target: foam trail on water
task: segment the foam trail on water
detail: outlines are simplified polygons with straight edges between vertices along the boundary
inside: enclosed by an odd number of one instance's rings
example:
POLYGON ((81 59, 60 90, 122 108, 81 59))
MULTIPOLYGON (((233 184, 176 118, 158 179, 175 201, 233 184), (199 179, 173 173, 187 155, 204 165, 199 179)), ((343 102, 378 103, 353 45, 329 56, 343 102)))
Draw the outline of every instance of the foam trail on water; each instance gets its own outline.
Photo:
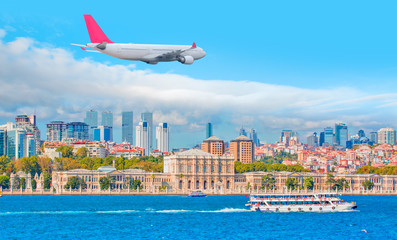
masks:
POLYGON ((193 212, 193 210, 185 210, 181 209, 183 210, 158 210, 153 212, 160 213, 180 213, 193 212))
POLYGON ((38 215, 57 214, 61 215, 62 214, 81 214, 90 213, 87 211, 38 211, 36 212, 0 212, 0 216, 13 215, 38 215))
POLYGON ((200 211, 197 212, 206 213, 226 213, 243 212, 249 212, 253 211, 249 209, 231 208, 223 208, 225 209, 217 210, 200 211))
POLYGON ((105 214, 111 214, 116 213, 123 214, 127 213, 140 212, 136 210, 113 210, 111 211, 97 211, 94 213, 105 214))

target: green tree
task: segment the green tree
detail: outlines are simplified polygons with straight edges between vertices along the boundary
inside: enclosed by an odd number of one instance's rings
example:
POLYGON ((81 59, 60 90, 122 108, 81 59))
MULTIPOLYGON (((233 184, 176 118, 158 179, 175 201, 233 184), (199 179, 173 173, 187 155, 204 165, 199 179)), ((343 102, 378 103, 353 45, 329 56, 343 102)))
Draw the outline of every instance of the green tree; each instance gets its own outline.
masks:
POLYGON ((296 178, 292 177, 288 177, 286 181, 285 186, 289 187, 287 188, 293 190, 294 190, 298 188, 299 186, 299 184, 296 178))
POLYGON ((81 178, 80 183, 81 189, 87 189, 87 185, 84 179, 85 178, 81 178))
POLYGON ((73 147, 71 146, 61 146, 56 149, 56 152, 60 152, 61 153, 63 158, 72 158, 73 156, 73 147))
POLYGON ((308 176, 310 177, 305 177, 304 180, 304 188, 307 190, 313 190, 314 186, 314 181, 312 176, 308 176))
POLYGON ((43 185, 44 189, 50 189, 52 180, 52 177, 47 171, 46 169, 43 173, 44 177, 44 181, 43 185))
POLYGON ((20 180, 20 188, 25 189, 26 189, 26 180, 23 176, 20 180))
POLYGON ((37 187, 37 183, 35 179, 32 179, 31 183, 32 189, 33 190, 35 190, 37 187))
POLYGON ((8 156, 3 155, 5 156, 1 156, 0 159, 0 174, 5 173, 7 172, 7 168, 8 164, 12 161, 11 160, 8 156))
POLYGON ((30 173, 33 177, 36 173, 40 174, 41 172, 41 168, 38 162, 38 161, 37 157, 33 157, 24 157, 15 161, 17 171, 22 171, 26 173, 30 173))
POLYGON ((89 150, 85 147, 80 147, 76 152, 76 157, 80 158, 84 158, 88 156, 89 156, 89 150))
POLYGON ((341 178, 336 180, 334 185, 334 189, 342 190, 344 189, 348 189, 350 187, 348 182, 345 178, 341 178))
POLYGON ((101 177, 99 181, 100 182, 100 186, 101 190, 105 190, 109 189, 110 185, 110 179, 107 177, 101 177))
POLYGON ((132 189, 137 190, 138 189, 142 189, 143 187, 141 181, 138 179, 137 179, 133 181, 133 184, 132 189))
POLYGON ((0 187, 2 187, 4 189, 8 189, 10 185, 10 178, 8 176, 4 175, 0 175, 0 187))
POLYGON ((165 191, 168 187, 168 186, 164 184, 165 185, 159 186, 159 190, 164 190, 165 191))
POLYGON ((374 183, 368 180, 367 180, 363 182, 362 185, 363 186, 365 190, 372 190, 374 186, 374 183))
POLYGON ((336 181, 334 175, 333 175, 329 173, 328 172, 327 177, 326 184, 329 185, 330 188, 333 189, 335 188, 335 185, 336 181))
POLYGON ((80 182, 78 177, 77 176, 73 176, 69 178, 68 179, 68 180, 64 187, 66 189, 79 189, 80 185, 80 182))
POLYGON ((262 191, 264 189, 274 189, 275 187, 276 180, 275 179, 272 174, 267 174, 262 177, 262 183, 261 187, 262 191))

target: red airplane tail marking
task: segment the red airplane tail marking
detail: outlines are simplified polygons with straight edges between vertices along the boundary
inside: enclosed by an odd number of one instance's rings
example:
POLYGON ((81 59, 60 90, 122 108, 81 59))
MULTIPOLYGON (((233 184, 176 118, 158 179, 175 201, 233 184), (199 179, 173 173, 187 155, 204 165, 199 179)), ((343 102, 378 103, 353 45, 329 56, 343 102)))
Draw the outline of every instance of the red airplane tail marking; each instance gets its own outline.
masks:
POLYGON ((113 43, 113 42, 109 40, 102 30, 91 15, 84 15, 84 17, 89 35, 92 43, 100 43, 104 42, 109 43, 113 43))

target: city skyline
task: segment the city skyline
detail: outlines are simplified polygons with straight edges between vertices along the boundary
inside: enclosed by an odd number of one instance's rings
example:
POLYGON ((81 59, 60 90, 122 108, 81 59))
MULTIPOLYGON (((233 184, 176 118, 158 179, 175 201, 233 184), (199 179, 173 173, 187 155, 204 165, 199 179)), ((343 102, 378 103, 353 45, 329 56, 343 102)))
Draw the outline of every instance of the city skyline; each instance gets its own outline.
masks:
MULTIPOLYGON (((204 1, 194 9, 217 13, 215 18, 209 14, 206 18, 193 19, 189 22, 177 21, 174 15, 159 22, 157 17, 142 22, 143 13, 137 12, 128 24, 120 11, 127 14, 129 8, 110 11, 108 7, 99 6, 94 10, 89 7, 74 8, 68 5, 61 9, 53 7, 48 1, 48 9, 24 0, 21 4, 5 3, 0 10, 0 64, 4 67, 0 73, 2 104, 0 108, 0 122, 12 122, 15 115, 36 113, 41 131, 52 119, 70 122, 83 120, 85 111, 94 108, 100 111, 110 111, 117 113, 130 109, 137 113, 144 112, 153 112, 154 125, 160 122, 168 122, 173 128, 173 146, 188 147, 202 142, 205 125, 209 120, 213 125, 213 134, 223 139, 234 139, 241 125, 257 131, 259 140, 272 143, 278 138, 280 129, 295 129, 303 140, 314 131, 342 122, 349 126, 349 131, 356 132, 361 129, 370 132, 386 127, 397 128, 397 94, 393 90, 397 85, 395 78, 397 71, 397 35, 393 9, 397 6, 394 1, 386 1, 384 6, 365 3, 358 3, 345 3, 341 9, 338 3, 331 5, 320 3, 314 8, 312 2, 267 3, 257 2, 258 7, 242 13, 240 7, 232 4, 227 12, 223 11, 223 4, 204 1), (160 64, 152 66, 141 63, 132 63, 84 52, 69 44, 87 42, 89 38, 85 28, 83 14, 92 14, 104 30, 118 42, 162 42, 172 44, 190 44, 194 41, 207 50, 207 57, 191 66, 185 66, 178 63, 160 64), (238 20, 233 17, 236 13, 243 14, 238 20), (224 21, 217 21, 222 13, 224 21), (366 17, 375 14, 373 20, 366 17)), ((183 5, 161 3, 152 10, 158 13, 169 10, 182 9, 183 5)), ((114 118, 114 139, 121 139, 121 114, 114 118)), ((129 5, 135 8, 147 8, 149 3, 142 2, 129 5)), ((135 115, 134 122, 139 122, 140 118, 135 115)))

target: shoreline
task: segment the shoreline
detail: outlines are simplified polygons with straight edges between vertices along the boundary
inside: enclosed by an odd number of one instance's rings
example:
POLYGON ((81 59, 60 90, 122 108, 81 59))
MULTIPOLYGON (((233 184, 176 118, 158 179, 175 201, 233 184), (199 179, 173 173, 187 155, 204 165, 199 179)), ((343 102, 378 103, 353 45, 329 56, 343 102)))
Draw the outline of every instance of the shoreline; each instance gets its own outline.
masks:
MULTIPOLYGON (((133 192, 127 193, 117 192, 111 193, 113 192, 92 193, 70 192, 59 194, 61 193, 38 192, 12 192, 14 193, 6 192, 2 192, 2 196, 52 196, 50 195, 57 196, 98 196, 102 195, 115 196, 139 195, 150 196, 157 196, 155 195, 164 196, 187 196, 189 193, 154 193, 140 192, 142 193, 133 192)), ((397 196, 397 193, 338 193, 344 196, 397 196)), ((214 194, 208 193, 207 196, 245 196, 251 193, 240 193, 230 194, 232 193, 224 194, 214 194)))

